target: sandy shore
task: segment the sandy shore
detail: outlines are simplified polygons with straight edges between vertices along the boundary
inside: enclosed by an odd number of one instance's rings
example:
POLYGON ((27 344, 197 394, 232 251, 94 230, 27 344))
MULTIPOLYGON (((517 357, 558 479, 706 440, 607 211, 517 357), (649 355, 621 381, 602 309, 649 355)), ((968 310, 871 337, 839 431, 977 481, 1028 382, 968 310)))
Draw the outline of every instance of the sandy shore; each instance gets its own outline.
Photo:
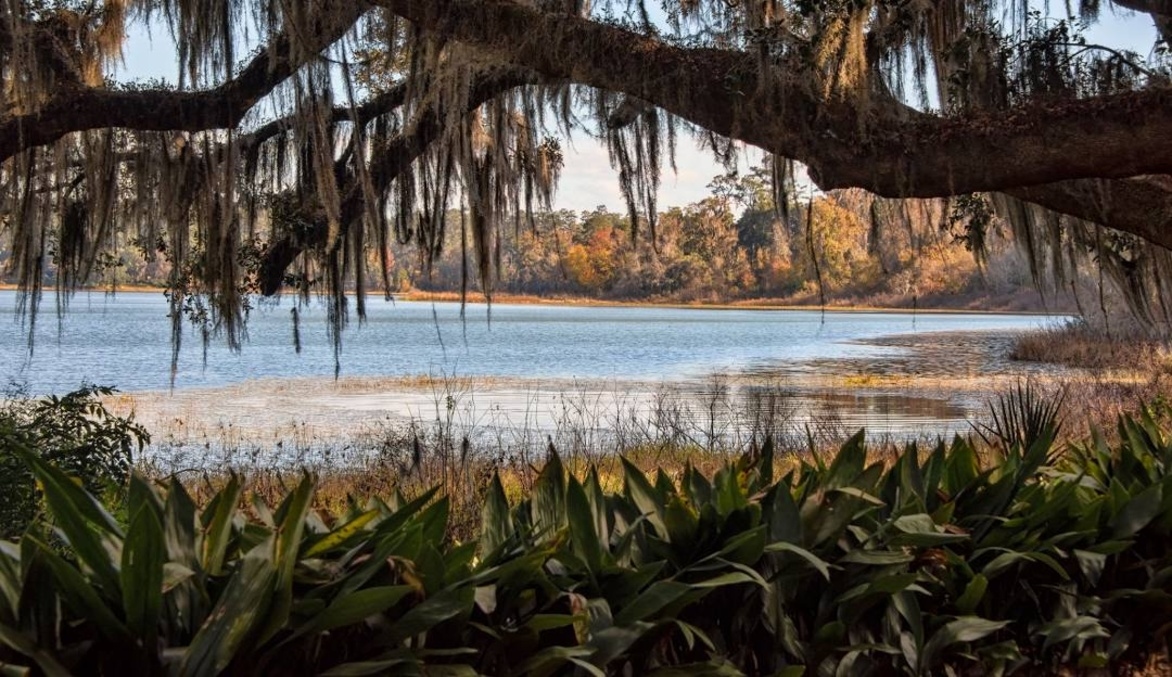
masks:
MULTIPOLYGON (((1004 315, 1035 315, 1046 311, 1041 308, 1023 310, 970 308, 970 304, 952 306, 928 306, 917 308, 876 306, 852 304, 834 304, 823 307, 815 303, 785 303, 776 299, 748 299, 724 303, 695 302, 691 303, 610 300, 571 296, 541 296, 522 294, 497 293, 493 295, 493 303, 516 305, 544 305, 594 307, 629 307, 728 310, 822 310, 828 313, 875 313, 905 315, 954 313, 1004 315)), ((107 285, 95 284, 76 290, 80 292, 109 293, 163 293, 166 289, 161 286, 121 284, 112 289, 107 285)), ((455 292, 437 292, 411 291, 393 294, 395 299, 411 301, 461 302, 460 294, 455 292)), ((488 303, 486 297, 480 292, 469 292, 464 301, 471 305, 488 303)), ((17 291, 18 285, 0 282, 0 291, 17 291)), ((371 296, 381 295, 381 292, 370 291, 371 296)))
MULTIPOLYGON (((1014 310, 1004 309, 971 309, 967 305, 954 307, 947 306, 914 308, 876 306, 852 304, 834 304, 823 307, 815 303, 794 304, 781 302, 775 299, 749 299, 724 303, 710 303, 706 302, 686 303, 608 300, 569 296, 542 296, 519 294, 495 293, 492 302, 498 304, 525 305, 547 305, 593 307, 636 307, 723 310, 770 310, 823 311, 829 313, 874 313, 903 315, 926 314, 948 314, 952 313, 1000 315, 1033 315, 1044 313, 1045 309, 1014 310)), ((461 302, 460 293, 412 291, 393 294, 396 299, 412 301, 461 302)), ((470 292, 464 301, 469 304, 484 304, 488 302, 484 295, 478 292, 470 292)))

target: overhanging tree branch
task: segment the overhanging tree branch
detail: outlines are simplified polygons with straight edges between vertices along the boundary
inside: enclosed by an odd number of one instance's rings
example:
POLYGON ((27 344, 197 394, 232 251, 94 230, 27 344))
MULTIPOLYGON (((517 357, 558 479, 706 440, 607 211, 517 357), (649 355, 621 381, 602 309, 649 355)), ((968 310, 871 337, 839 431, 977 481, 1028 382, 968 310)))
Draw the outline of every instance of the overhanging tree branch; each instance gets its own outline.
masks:
POLYGON ((315 17, 310 26, 295 32, 296 38, 288 31, 279 34, 232 79, 212 89, 188 92, 165 89, 128 90, 82 87, 64 88, 36 111, 0 118, 0 162, 22 151, 51 143, 72 132, 103 128, 123 128, 146 131, 198 131, 233 128, 256 103, 305 64, 346 33, 371 6, 364 0, 348 0, 315 17))
MULTIPOLYGON (((380 4, 421 27, 550 76, 638 97, 707 129, 807 164, 813 180, 824 189, 860 187, 886 197, 940 197, 971 192, 1004 191, 1082 179, 1115 179, 1172 172, 1172 90, 1162 87, 1078 100, 1040 101, 1007 111, 942 116, 919 112, 894 100, 851 101, 818 97, 792 70, 776 67, 764 81, 757 55, 731 50, 680 47, 623 29, 574 16, 547 13, 504 0, 378 0, 380 4)), ((1147 238, 1168 243, 1169 237, 1144 231, 1147 238)), ((1129 219, 1111 226, 1139 230, 1129 219)), ((1058 206, 1062 201, 1047 198, 1047 203, 1058 206)))
POLYGON ((1077 101, 1041 102, 1008 111, 952 116, 924 114, 894 101, 861 102, 826 100, 812 94, 800 80, 779 69, 775 81, 763 81, 757 55, 733 50, 679 47, 614 26, 572 16, 546 13, 504 0, 379 0, 380 4, 427 29, 471 44, 546 75, 637 96, 703 127, 807 164, 822 188, 863 187, 887 197, 940 197, 959 193, 991 191, 1084 178, 1116 178, 1172 172, 1172 89, 1156 88, 1077 101))
MULTIPOLYGON (((369 172, 373 193, 381 194, 440 137, 444 130, 443 122, 450 117, 436 97, 426 97, 431 103, 418 111, 409 127, 380 148, 374 150, 369 172)), ((285 271, 299 255, 308 249, 325 246, 328 228, 324 222, 311 230, 296 237, 287 234, 274 240, 267 249, 261 262, 258 277, 261 293, 267 296, 277 293, 283 283, 285 271)), ((475 76, 464 104, 464 114, 468 113, 510 89, 535 82, 536 78, 531 73, 515 68, 496 68, 483 71, 475 76)), ((342 193, 341 223, 349 229, 361 218, 366 206, 367 193, 363 190, 355 171, 345 172, 342 193)), ((363 109, 365 115, 372 116, 403 105, 402 92, 397 88, 371 100, 363 109), (374 102, 381 102, 385 109, 376 108, 374 102)))

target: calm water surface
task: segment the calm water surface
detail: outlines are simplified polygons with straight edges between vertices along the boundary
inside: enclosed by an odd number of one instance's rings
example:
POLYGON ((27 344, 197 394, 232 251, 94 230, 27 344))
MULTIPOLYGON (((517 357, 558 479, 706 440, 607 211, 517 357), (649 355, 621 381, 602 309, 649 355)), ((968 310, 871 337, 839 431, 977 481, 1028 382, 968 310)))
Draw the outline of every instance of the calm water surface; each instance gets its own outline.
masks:
MULTIPOLYGON (((1045 316, 972 314, 820 313, 816 311, 791 311, 494 305, 490 316, 483 305, 469 305, 463 320, 457 303, 370 301, 367 323, 353 322, 344 335, 342 375, 387 376, 425 374, 667 381, 700 378, 715 372, 764 369, 830 359, 854 359, 897 354, 902 348, 859 344, 885 335, 966 330, 1013 332, 1036 328, 1054 320, 1045 316)), ((17 311, 17 293, 0 291, 0 380, 25 385, 32 393, 63 393, 85 382, 113 385, 125 391, 167 389, 170 376, 170 328, 167 303, 161 293, 78 294, 59 324, 52 295, 46 295, 38 318, 34 352, 28 354, 27 327, 17 311)), ((334 361, 325 326, 325 309, 315 302, 301 313, 302 353, 294 353, 291 299, 263 302, 248 321, 248 342, 238 354, 213 339, 205 366, 199 336, 185 332, 175 387, 183 388, 222 386, 258 378, 334 376, 334 361)))

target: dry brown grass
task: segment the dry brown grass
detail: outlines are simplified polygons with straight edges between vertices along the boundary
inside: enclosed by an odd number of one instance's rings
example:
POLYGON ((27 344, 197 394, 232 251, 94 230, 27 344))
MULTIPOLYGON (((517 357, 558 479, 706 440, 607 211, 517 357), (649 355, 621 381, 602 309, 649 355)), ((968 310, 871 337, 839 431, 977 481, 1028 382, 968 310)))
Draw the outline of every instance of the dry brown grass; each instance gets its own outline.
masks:
POLYGON ((1112 332, 1075 320, 1052 328, 1024 334, 1015 341, 1010 357, 1015 360, 1056 364, 1073 369, 1071 374, 1061 379, 1051 388, 1053 396, 1064 397, 1063 411, 1064 431, 1066 438, 1084 437, 1094 428, 1102 429, 1110 439, 1120 414, 1135 411, 1143 405, 1172 399, 1172 354, 1165 343, 1138 327, 1121 328, 1112 332))
POLYGON ((1164 343, 1136 329, 1112 333, 1076 320, 1052 327, 1024 334, 1016 341, 1010 356, 1013 360, 1050 363, 1085 369, 1100 370, 1134 371, 1145 375, 1157 371, 1169 371, 1172 367, 1169 351, 1164 343))

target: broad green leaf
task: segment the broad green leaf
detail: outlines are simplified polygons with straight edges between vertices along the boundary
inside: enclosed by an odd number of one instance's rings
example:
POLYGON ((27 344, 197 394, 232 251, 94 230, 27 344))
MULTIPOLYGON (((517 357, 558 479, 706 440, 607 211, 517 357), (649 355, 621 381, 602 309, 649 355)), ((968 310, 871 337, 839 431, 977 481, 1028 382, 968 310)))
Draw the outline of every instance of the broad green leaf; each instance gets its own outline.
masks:
POLYGON ((1110 637, 1111 635, 1102 625, 1097 618, 1089 616, 1080 616, 1073 618, 1067 618, 1055 620, 1043 625, 1036 630, 1033 635, 1043 637, 1043 652, 1052 646, 1066 643, 1073 640, 1085 640, 1110 637))
POLYGON ((123 547, 121 567, 123 608, 129 629, 139 637, 145 647, 155 647, 160 613, 163 603, 164 566, 166 558, 166 544, 162 525, 156 507, 143 503, 132 517, 123 547))
POLYGON ((196 539, 196 508, 185 487, 173 476, 168 488, 164 510, 165 517, 163 523, 169 561, 175 562, 193 570, 199 567, 200 559, 196 539))
POLYGON ((590 506, 596 532, 600 543, 605 551, 609 552, 609 547, 611 535, 608 517, 609 513, 606 496, 602 489, 597 469, 592 464, 586 477, 583 488, 590 506))
POLYGON ((209 677, 220 674, 226 669, 244 643, 266 619, 276 577, 276 572, 272 560, 273 545, 269 543, 257 546, 248 552, 230 578, 224 591, 216 605, 189 645, 181 669, 182 674, 194 677, 209 677))
POLYGON ((15 619, 19 616, 19 603, 23 582, 20 569, 19 550, 15 544, 0 541, 0 622, 7 623, 15 623, 15 619))
POLYGON ((769 539, 774 542, 786 542, 798 544, 803 543, 802 524, 801 517, 792 495, 788 483, 780 482, 773 487, 767 494, 762 504, 768 508, 766 518, 769 523, 769 539))
MULTIPOLYGON (((516 674, 527 675, 534 677, 541 677, 557 674, 575 658, 581 659, 587 658, 595 651, 591 648, 583 647, 552 646, 543 648, 516 666, 515 670, 516 674)), ((595 666, 586 662, 586 671, 598 677, 604 677, 605 673, 595 666)))
POLYGON ((766 546, 766 552, 790 552, 805 560, 810 564, 822 575, 825 580, 829 582, 830 578, 830 565, 825 561, 815 555, 811 552, 805 549, 788 542, 776 542, 766 546))
POLYGON ((419 518, 424 509, 440 491, 438 484, 411 501, 404 501, 398 490, 395 491, 395 499, 390 503, 394 510, 391 515, 379 523, 376 529, 376 535, 371 538, 376 538, 397 532, 405 525, 419 518))
POLYGON ((239 477, 232 474, 226 486, 214 497, 214 508, 209 504, 213 511, 203 534, 201 563, 203 570, 215 576, 222 573, 232 528, 232 518, 239 502, 242 489, 239 477))
POLYGON ((973 616, 963 616, 946 624, 941 628, 929 639, 924 648, 923 655, 922 668, 932 668, 937 664, 937 660, 947 648, 955 644, 977 641, 1000 630, 1009 625, 1009 621, 994 621, 973 616))
POLYGON ((959 440, 953 446, 945 461, 944 488, 949 495, 955 496, 967 488, 980 474, 979 464, 976 453, 972 445, 964 441, 959 440))
POLYGON ((1058 562, 1048 555, 1038 552, 1018 552, 1008 551, 999 555, 982 569, 982 573, 990 580, 1004 572, 1012 566, 1021 562, 1036 562, 1044 564, 1065 580, 1069 579, 1069 575, 1058 562))
POLYGON ((900 646, 902 652, 909 664, 914 670, 918 670, 921 656, 921 650, 925 641, 924 628, 924 615, 921 610, 917 596, 911 592, 906 590, 892 595, 891 604, 899 616, 903 619, 910 631, 901 633, 900 646))
POLYGON ((268 641, 287 623, 293 600, 293 578, 306 520, 316 483, 311 475, 304 473, 300 483, 284 500, 274 516, 278 526, 273 544, 274 550, 273 559, 276 576, 274 595, 266 623, 260 634, 260 643, 268 641))
POLYGON ((59 663, 53 655, 41 648, 30 638, 6 625, 0 624, 0 641, 15 651, 33 660, 46 677, 70 677, 72 673, 59 663))
POLYGON ((583 486, 574 477, 570 475, 566 492, 566 512, 574 552, 585 561, 591 573, 595 574, 601 570, 603 548, 595 528, 595 520, 583 486))
POLYGON ((635 621, 628 625, 609 627, 603 630, 593 633, 587 645, 596 649, 590 656, 590 663, 596 666, 603 667, 612 660, 622 655, 637 641, 649 631, 658 626, 654 624, 641 621, 635 621))
POLYGON ((362 533, 366 526, 380 515, 380 510, 372 509, 361 513, 345 524, 316 541, 309 546, 301 556, 307 559, 317 557, 348 544, 356 537, 362 533))
POLYGON ((565 506, 566 480, 564 468, 559 456, 551 443, 546 461, 533 486, 531 506, 533 524, 540 532, 552 534, 565 527, 565 506))
POLYGON ((847 495, 877 506, 886 506, 882 500, 867 492, 856 487, 848 486, 843 486, 833 490, 834 493, 839 493, 847 495))
POLYGON ((74 566, 63 559, 43 543, 27 533, 22 540, 28 540, 37 548, 57 584, 56 590, 69 608, 80 617, 92 622, 98 632, 114 642, 133 642, 131 633, 105 601, 74 566))
POLYGON ((988 586, 988 578, 982 574, 977 574, 967 585, 962 595, 957 599, 956 606, 959 611, 965 615, 972 614, 984 596, 988 586))
POLYGON ((192 578, 195 574, 195 572, 180 564, 172 562, 165 562, 163 570, 162 590, 164 594, 168 593, 182 583, 192 578))
POLYGON ((513 526, 508 504, 499 475, 495 472, 486 493, 482 510, 479 549, 481 557, 486 557, 497 550, 509 537, 513 532, 513 526))
POLYGON ((767 585, 764 579, 759 576, 754 576, 742 571, 726 573, 707 580, 700 581, 687 584, 694 589, 706 589, 748 583, 764 587, 767 585))
POLYGON ((684 474, 681 483, 684 492, 692 506, 698 507, 712 502, 712 486, 704 476, 692 466, 689 460, 685 466, 684 474))
POLYGON ((840 449, 825 474, 822 489, 828 491, 843 487, 855 488, 851 486, 864 469, 866 461, 865 431, 860 429, 840 449))
POLYGON ((96 580, 109 594, 120 595, 120 581, 118 573, 118 561, 123 533, 114 518, 90 495, 63 472, 37 455, 21 447, 13 449, 30 468, 42 487, 43 495, 61 535, 67 540, 80 561, 92 572, 96 580))
POLYGON ((571 626, 578 620, 578 617, 568 614, 536 614, 525 623, 525 627, 538 632, 542 632, 547 630, 571 626))
POLYGON ((666 499, 656 490, 652 486, 640 470, 625 458, 621 458, 624 474, 624 482, 626 491, 640 513, 645 516, 659 534, 666 535, 666 530, 663 518, 663 512, 666 499))
POLYGON ((672 623, 677 626, 684 635, 689 650, 693 649, 697 639, 711 652, 715 652, 716 648, 710 637, 706 633, 695 626, 680 620, 676 619, 672 623))
POLYGON ((839 559, 839 563, 860 564, 882 566, 886 566, 911 562, 915 559, 913 555, 902 551, 872 550, 856 549, 849 552, 839 559))
POLYGON ((425 600, 408 611, 392 624, 385 639, 380 641, 390 644, 396 644, 416 635, 429 631, 437 625, 449 619, 466 612, 470 612, 474 603, 475 589, 470 586, 457 589, 445 590, 425 600))
POLYGON ((662 580, 653 583, 614 616, 615 625, 622 626, 629 625, 639 621, 651 621, 660 611, 687 595, 692 589, 691 585, 668 580, 662 580))
POLYGON ((673 495, 668 500, 663 513, 664 526, 665 530, 664 538, 670 547, 671 552, 676 554, 673 560, 675 564, 682 565, 693 558, 696 546, 697 533, 700 527, 700 523, 697 515, 687 503, 678 496, 673 495))
POLYGON ((1113 538, 1118 539, 1129 538, 1135 535, 1152 521, 1156 516, 1160 514, 1162 501, 1162 485, 1154 484, 1133 497, 1125 504, 1112 521, 1113 538))
POLYGON ((1107 556, 1103 554, 1079 549, 1074 549, 1073 554, 1078 562, 1080 568, 1082 572, 1092 586, 1097 585, 1107 562, 1107 556))
POLYGON ((336 600, 320 613, 296 631, 295 636, 319 633, 354 624, 383 612, 397 604, 413 590, 409 585, 398 585, 367 588, 349 594, 336 600))
POLYGON ((893 527, 901 533, 892 535, 888 540, 888 545, 892 547, 908 546, 921 547, 933 547, 949 543, 967 540, 968 536, 964 534, 954 534, 944 533, 942 529, 938 527, 930 515, 922 513, 902 516, 893 521, 893 527))

